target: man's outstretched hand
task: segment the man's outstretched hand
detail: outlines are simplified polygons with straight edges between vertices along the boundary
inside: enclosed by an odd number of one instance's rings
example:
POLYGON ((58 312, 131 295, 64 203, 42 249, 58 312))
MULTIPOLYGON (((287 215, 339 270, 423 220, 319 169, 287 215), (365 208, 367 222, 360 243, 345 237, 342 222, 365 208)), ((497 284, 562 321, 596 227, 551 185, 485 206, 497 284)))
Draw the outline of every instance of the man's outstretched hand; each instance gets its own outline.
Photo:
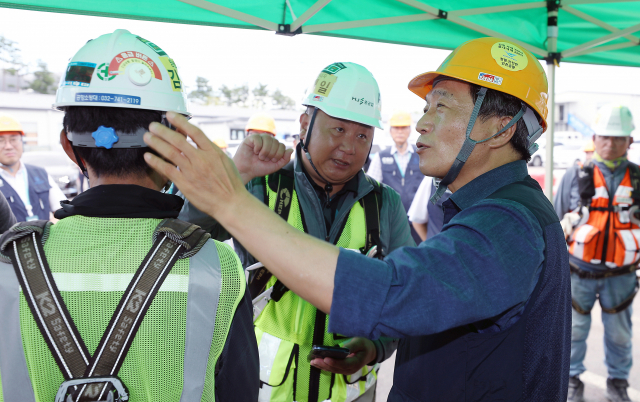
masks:
MULTIPOLYGON (((194 206, 215 219, 228 230, 231 235, 246 247, 248 251, 264 264, 293 291, 326 313, 330 313, 333 291, 333 282, 339 251, 335 246, 312 237, 292 227, 245 189, 244 181, 234 163, 222 150, 215 145, 196 127, 188 122, 184 116, 168 111, 167 118, 178 131, 174 131, 159 123, 152 123, 143 140, 162 157, 145 152, 145 160, 153 169, 173 181, 194 206), (185 135, 193 140, 197 148, 188 143, 185 135), (314 264, 302 264, 298 261, 314 261, 314 264)), ((243 174, 248 178, 256 173, 273 172, 284 166, 290 158, 291 151, 282 152, 279 144, 276 148, 270 139, 269 152, 266 152, 265 141, 258 147, 256 139, 249 139, 253 146, 243 143, 246 160, 257 158, 260 162, 243 174)), ((358 356, 364 352, 351 350, 358 356)))
POLYGON ((259 134, 246 137, 237 150, 233 159, 236 166, 245 184, 256 177, 262 177, 275 172, 282 168, 290 160, 293 150, 286 150, 285 146, 269 134, 259 134))
MULTIPOLYGON (((200 129, 189 123, 185 117, 177 113, 167 112, 167 118, 178 131, 174 131, 159 123, 152 123, 149 128, 150 132, 145 133, 144 141, 166 159, 163 159, 150 153, 145 153, 145 159, 152 168, 169 178, 196 207, 214 217, 220 209, 233 204, 234 198, 245 194, 244 181, 233 162, 223 151, 209 140, 200 129), (196 148, 187 142, 186 136, 190 137, 199 148, 196 148)), ((240 150, 245 169, 249 166, 249 172, 243 172, 244 178, 263 171, 270 173, 283 167, 290 159, 291 151, 285 152, 276 139, 256 139, 243 142, 240 150), (255 165, 251 165, 254 160, 258 161, 255 165)))

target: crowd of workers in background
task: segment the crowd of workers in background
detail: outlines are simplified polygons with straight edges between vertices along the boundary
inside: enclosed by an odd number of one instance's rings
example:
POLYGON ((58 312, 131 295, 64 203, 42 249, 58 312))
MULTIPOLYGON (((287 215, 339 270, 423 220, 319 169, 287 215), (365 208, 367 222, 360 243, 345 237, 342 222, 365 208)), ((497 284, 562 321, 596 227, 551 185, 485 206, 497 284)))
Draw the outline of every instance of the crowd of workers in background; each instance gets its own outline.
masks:
POLYGON ((167 77, 177 75, 175 64, 157 45, 121 29, 89 42, 70 60, 67 75, 89 79, 92 92, 119 90, 125 102, 106 104, 76 85, 60 85, 54 106, 65 113, 60 140, 65 153, 80 169, 79 183, 91 184, 70 201, 43 168, 21 163, 25 135, 17 119, 0 115, 0 238, 0 308, 7 312, 0 322, 0 400, 61 401, 84 398, 145 401, 164 400, 374 402, 379 364, 398 350, 395 384, 389 400, 584 400, 583 364, 593 305, 598 298, 603 309, 608 397, 613 401, 629 401, 627 380, 631 366, 631 305, 638 288, 636 274, 640 245, 640 168, 626 159, 634 123, 628 107, 607 105, 599 111, 592 143, 585 145, 586 161, 566 170, 553 208, 527 173, 527 164, 546 125, 546 77, 537 59, 518 46, 490 37, 463 43, 436 71, 418 75, 409 86, 426 104, 423 117, 415 125, 409 112, 392 113, 388 127, 393 145, 370 156, 375 129, 383 129, 378 84, 367 68, 351 62, 330 63, 309 84, 292 151, 278 141, 275 120, 265 112, 250 117, 245 138, 231 160, 225 139, 209 140, 181 116, 188 116, 186 100, 167 77), (206 202, 229 192, 217 205, 242 199, 244 187, 260 203, 235 216, 237 226, 206 202), (113 72, 114 81, 92 79, 106 54, 130 66, 113 72), (494 55, 506 49, 519 55, 520 68, 502 64, 494 55), (315 266, 325 276, 294 275, 295 270, 315 266), (156 94, 152 102, 136 105, 148 92, 156 94), (416 144, 408 141, 413 129, 421 135, 416 144), (222 242, 233 238, 235 250, 222 242))

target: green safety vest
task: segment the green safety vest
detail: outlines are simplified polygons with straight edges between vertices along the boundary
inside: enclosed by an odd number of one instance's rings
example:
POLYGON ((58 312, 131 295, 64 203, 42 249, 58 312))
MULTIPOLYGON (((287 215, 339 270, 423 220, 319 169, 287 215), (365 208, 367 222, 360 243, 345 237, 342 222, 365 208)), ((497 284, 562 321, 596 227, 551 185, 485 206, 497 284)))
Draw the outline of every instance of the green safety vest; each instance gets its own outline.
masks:
MULTIPOLYGON (((245 292, 245 281, 240 261, 232 249, 225 244, 210 240, 194 255, 177 261, 160 288, 143 320, 119 372, 118 376, 128 388, 130 401, 141 402, 172 401, 215 401, 215 365, 224 347, 235 311, 245 292)), ((152 245, 152 236, 161 219, 103 218, 71 216, 51 226, 44 248, 55 282, 89 352, 93 354, 129 282, 152 245)), ((40 332, 17 280, 13 266, 9 263, 0 262, 0 345, 0 402, 52 402, 64 378, 40 332)))
MULTIPOLYGON (((325 371, 320 372, 319 384, 312 385, 310 379, 312 372, 308 357, 313 344, 321 343, 327 346, 342 345, 351 338, 327 332, 329 317, 291 291, 287 291, 279 301, 270 300, 255 322, 256 337, 259 345, 261 387, 259 401, 309 401, 310 387, 318 387, 318 401, 347 402, 354 400, 374 385, 377 378, 377 366, 365 366, 358 372, 349 376, 338 375, 325 371), (314 342, 314 333, 316 341, 321 338, 323 342, 314 342), (322 331, 322 338, 315 331, 322 331)), ((352 207, 336 244, 338 247, 355 250, 364 249, 366 238, 365 211, 360 202, 356 202, 352 207)), ((303 217, 295 188, 289 198, 290 208, 287 220, 290 225, 301 231, 305 231, 303 217)), ((278 204, 278 187, 272 188, 271 184, 281 178, 267 176, 264 181, 266 194, 265 201, 271 209, 277 212, 283 206, 278 204)), ((273 275, 265 287, 268 288, 276 284, 277 278, 273 275)))

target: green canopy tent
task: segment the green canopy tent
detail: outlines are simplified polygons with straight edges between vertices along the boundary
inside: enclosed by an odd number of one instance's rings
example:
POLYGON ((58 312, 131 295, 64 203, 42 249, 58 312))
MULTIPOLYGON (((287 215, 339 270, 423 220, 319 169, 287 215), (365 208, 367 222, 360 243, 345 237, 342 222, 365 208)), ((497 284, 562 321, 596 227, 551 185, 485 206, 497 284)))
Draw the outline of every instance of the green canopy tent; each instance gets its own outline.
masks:
MULTIPOLYGON (((0 3, 0 7, 187 24, 270 30, 282 35, 313 34, 444 49, 453 49, 465 41, 484 36, 494 36, 506 39, 527 49, 548 63, 550 123, 554 121, 555 68, 561 62, 569 62, 640 67, 640 1, 618 0, 556 0, 527 2, 503 0, 487 0, 480 2, 469 0, 446 1, 442 0, 250 0, 119 0, 101 1, 79 0, 21 0, 0 3)), ((553 178, 553 147, 546 148, 546 178, 553 178)), ((553 144, 553 124, 549 124, 546 143, 553 144)), ((545 193, 552 198, 552 180, 546 180, 545 193)))

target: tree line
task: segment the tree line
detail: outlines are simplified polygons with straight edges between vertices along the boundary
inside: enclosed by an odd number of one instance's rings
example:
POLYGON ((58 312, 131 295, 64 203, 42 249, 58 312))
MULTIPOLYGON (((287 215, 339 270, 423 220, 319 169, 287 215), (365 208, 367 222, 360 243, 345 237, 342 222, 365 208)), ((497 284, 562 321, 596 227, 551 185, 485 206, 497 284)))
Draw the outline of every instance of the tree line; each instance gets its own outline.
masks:
POLYGON ((0 61, 9 67, 4 69, 5 73, 11 76, 24 77, 29 75, 33 78, 25 82, 29 85, 18 89, 31 89, 35 92, 45 94, 55 94, 59 77, 52 72, 48 70, 47 63, 41 60, 37 60, 35 67, 32 65, 23 61, 17 43, 1 35, 0 36, 0 61))
POLYGON ((210 84, 208 79, 199 76, 196 80, 196 88, 187 95, 194 102, 207 105, 209 104, 220 105, 244 107, 249 107, 259 109, 263 109, 267 107, 273 107, 279 109, 294 109, 295 105, 294 100, 284 94, 278 89, 271 91, 268 90, 267 85, 259 83, 255 88, 251 89, 245 84, 231 88, 224 84, 220 86, 218 90, 214 90, 210 84))

